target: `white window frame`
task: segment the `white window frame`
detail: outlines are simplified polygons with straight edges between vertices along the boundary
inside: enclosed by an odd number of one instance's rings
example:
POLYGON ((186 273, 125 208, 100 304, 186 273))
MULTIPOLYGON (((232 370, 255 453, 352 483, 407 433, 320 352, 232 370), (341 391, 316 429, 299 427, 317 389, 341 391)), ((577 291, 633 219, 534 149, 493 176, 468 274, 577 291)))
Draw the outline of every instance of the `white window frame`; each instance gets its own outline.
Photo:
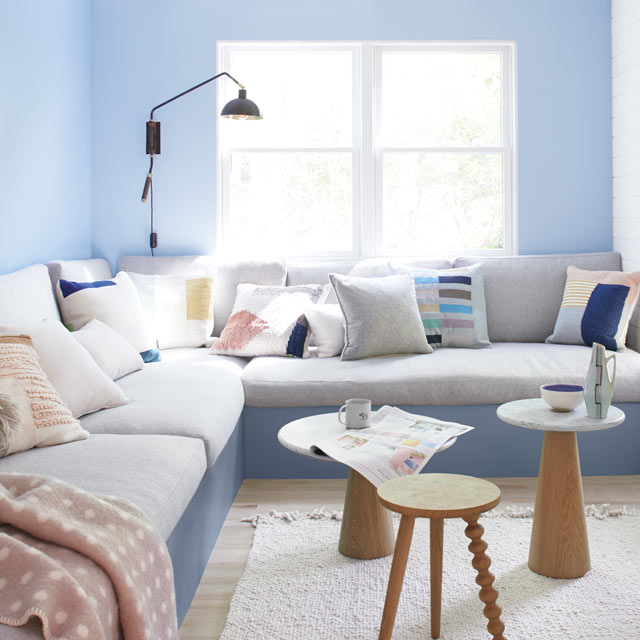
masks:
MULTIPOLYGON (((232 51, 252 52, 273 49, 326 51, 347 50, 352 52, 353 108, 352 147, 300 148, 224 148, 217 129, 217 254, 225 255, 225 234, 229 221, 231 154, 241 152, 314 152, 352 152, 352 207, 353 245, 351 251, 329 251, 290 255, 284 257, 319 261, 341 259, 357 261, 369 257, 394 257, 383 249, 382 172, 384 152, 457 153, 500 154, 503 159, 503 247, 499 249, 469 249, 444 246, 441 251, 426 252, 421 255, 475 255, 496 256, 517 254, 517 162, 516 43, 511 41, 440 41, 436 42, 348 41, 283 42, 279 41, 249 42, 225 41, 217 43, 217 72, 230 71, 230 58, 232 51), (498 147, 382 147, 381 142, 381 62, 384 51, 410 51, 487 52, 501 53, 502 125, 502 145, 498 147)), ((222 83, 217 92, 218 110, 234 95, 234 83, 222 83)))

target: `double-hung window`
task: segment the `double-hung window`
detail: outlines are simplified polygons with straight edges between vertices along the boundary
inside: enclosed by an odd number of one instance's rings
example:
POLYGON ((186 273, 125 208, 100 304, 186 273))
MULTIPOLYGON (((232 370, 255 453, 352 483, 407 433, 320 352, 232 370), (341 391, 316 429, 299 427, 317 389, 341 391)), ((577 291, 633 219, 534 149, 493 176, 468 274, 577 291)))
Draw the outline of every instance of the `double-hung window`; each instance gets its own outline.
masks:
MULTIPOLYGON (((378 43, 362 42, 286 43, 220 43, 219 70, 226 70, 248 87, 249 95, 262 109, 263 121, 218 121, 218 251, 223 254, 346 257, 472 253, 504 254, 515 253, 514 52, 510 43, 378 43)), ((224 83, 218 86, 220 105, 233 96, 234 84, 224 83)))

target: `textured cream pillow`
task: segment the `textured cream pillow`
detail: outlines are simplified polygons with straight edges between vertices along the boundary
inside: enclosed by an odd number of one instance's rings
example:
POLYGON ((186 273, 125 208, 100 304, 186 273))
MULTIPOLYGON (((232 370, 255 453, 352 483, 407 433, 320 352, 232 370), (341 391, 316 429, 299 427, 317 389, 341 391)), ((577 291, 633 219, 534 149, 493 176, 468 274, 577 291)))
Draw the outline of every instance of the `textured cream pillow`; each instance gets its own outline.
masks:
POLYGON ((39 364, 37 355, 29 336, 0 336, 0 457, 35 447, 41 447, 78 440, 86 439, 88 434, 73 417, 53 387, 39 364))
POLYGON ((102 372, 87 350, 73 338, 71 334, 59 321, 45 320, 38 324, 22 326, 0 326, 0 336, 25 334, 31 337, 40 365, 51 383, 75 418, 105 408, 109 408, 127 404, 128 400, 121 389, 106 375, 102 372))

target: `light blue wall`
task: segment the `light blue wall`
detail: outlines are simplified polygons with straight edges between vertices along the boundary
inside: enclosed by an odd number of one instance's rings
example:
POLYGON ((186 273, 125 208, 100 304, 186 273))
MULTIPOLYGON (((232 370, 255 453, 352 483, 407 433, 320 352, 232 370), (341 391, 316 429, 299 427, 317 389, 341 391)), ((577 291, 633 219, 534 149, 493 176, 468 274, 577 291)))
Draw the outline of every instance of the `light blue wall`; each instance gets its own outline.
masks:
POLYGON ((91 3, 85 0, 0 0, 0 273, 11 271, 32 263, 58 258, 79 258, 89 256, 91 249, 91 46, 91 3))
MULTIPOLYGON (((140 193, 148 162, 144 152, 144 126, 150 107, 216 72, 216 40, 364 39, 419 40, 510 39, 518 42, 519 242, 521 253, 597 251, 611 249, 611 141, 610 4, 608 0, 377 0, 326 0, 319 2, 293 0, 94 0, 93 25, 93 252, 114 262, 120 255, 148 253, 148 206, 140 203, 140 193)), ((163 148, 155 173, 159 254, 212 253, 215 249, 215 87, 209 87, 162 110, 163 148)))

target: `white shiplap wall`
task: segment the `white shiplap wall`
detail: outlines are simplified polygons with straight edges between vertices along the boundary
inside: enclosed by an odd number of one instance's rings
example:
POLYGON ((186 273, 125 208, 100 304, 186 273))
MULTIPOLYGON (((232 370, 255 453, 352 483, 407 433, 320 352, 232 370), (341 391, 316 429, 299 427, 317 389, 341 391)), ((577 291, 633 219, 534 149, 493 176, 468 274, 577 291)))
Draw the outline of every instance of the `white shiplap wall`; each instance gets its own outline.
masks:
MULTIPOLYGON (((613 250, 621 252, 623 259, 623 270, 628 271, 640 271, 640 0, 612 0, 612 65, 613 197, 613 250)), ((637 310, 630 326, 628 342, 637 349, 640 345, 640 319, 637 310)))

